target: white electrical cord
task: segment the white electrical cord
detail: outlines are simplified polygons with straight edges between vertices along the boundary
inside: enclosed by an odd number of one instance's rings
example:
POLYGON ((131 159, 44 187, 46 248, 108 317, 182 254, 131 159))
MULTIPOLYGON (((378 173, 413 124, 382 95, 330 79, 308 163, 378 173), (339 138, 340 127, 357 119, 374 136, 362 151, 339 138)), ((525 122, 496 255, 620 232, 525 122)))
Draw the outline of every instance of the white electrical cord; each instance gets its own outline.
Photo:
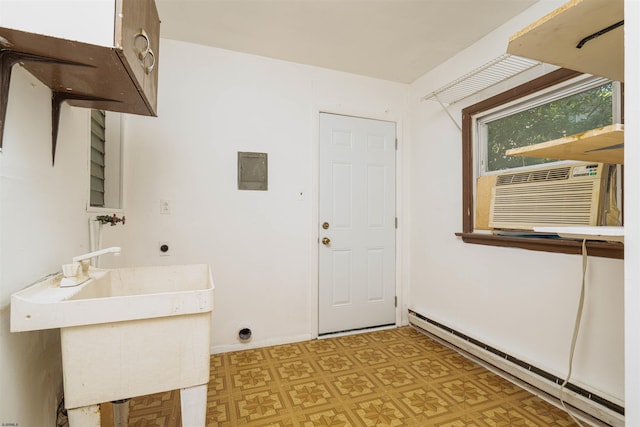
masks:
POLYGON ((559 398, 563 408, 578 426, 584 427, 572 414, 565 404, 563 397, 564 389, 571 377, 574 354, 580 327, 584 303, 587 261, 586 239, 584 239, 582 245, 582 272, 581 289, 578 307, 571 344, 568 367, 568 372, 565 380, 561 385, 559 398))

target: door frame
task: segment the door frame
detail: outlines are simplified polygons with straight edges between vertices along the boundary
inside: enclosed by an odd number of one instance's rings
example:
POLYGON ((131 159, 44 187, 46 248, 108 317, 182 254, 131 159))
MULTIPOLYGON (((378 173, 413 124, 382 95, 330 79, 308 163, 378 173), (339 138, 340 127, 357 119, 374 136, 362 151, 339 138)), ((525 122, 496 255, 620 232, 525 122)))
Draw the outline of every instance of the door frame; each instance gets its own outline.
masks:
POLYGON ((394 122, 396 126, 396 137, 398 141, 398 146, 395 159, 396 213, 398 220, 398 226, 395 231, 396 238, 395 243, 395 288, 397 299, 395 318, 396 326, 408 324, 407 309, 404 299, 404 292, 406 285, 403 281, 403 271, 405 244, 404 232, 406 221, 404 215, 402 199, 404 195, 402 191, 404 179, 402 164, 404 163, 403 148, 403 132, 402 119, 394 114, 375 112, 349 111, 342 108, 322 108, 314 106, 311 112, 313 125, 311 171, 311 222, 310 275, 311 273, 308 307, 311 339, 319 338, 319 225, 319 205, 320 141, 320 114, 323 113, 390 122, 394 122))

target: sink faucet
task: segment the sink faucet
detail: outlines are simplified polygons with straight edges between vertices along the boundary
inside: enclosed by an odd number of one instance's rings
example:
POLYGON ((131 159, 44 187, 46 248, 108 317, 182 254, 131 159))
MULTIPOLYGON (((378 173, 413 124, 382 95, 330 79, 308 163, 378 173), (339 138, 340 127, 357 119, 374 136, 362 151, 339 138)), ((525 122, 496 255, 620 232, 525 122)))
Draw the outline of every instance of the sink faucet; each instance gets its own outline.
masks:
POLYGON ((115 256, 120 255, 121 251, 121 247, 110 247, 104 249, 88 253, 74 257, 72 260, 75 263, 80 263, 82 266, 82 270, 85 274, 88 270, 89 264, 89 260, 92 258, 109 253, 113 253, 115 256))

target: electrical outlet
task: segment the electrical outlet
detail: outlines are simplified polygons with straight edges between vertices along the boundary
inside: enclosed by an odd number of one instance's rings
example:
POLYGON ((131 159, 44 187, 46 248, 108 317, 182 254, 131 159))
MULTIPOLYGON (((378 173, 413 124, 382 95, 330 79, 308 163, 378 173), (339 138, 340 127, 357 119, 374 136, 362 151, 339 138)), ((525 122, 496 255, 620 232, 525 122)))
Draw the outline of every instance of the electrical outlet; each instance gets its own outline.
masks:
POLYGON ((167 215, 171 214, 171 210, 170 201, 165 199, 161 199, 160 202, 160 214, 167 215))
POLYGON ((170 254, 170 244, 167 242, 159 242, 159 255, 162 256, 169 256, 170 254))

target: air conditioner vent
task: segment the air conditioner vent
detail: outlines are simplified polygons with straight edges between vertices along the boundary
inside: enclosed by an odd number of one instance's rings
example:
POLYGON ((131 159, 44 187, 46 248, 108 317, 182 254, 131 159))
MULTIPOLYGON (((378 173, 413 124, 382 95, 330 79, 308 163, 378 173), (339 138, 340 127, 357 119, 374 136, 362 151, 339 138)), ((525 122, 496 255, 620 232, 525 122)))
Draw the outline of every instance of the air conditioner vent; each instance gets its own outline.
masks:
POLYGON ((571 167, 561 167, 557 168, 553 168, 538 170, 534 170, 510 174, 499 175, 496 182, 496 186, 533 182, 547 181, 564 180, 568 179, 570 175, 571 167))
POLYGON ((522 172, 499 175, 491 194, 489 226, 493 228, 529 230, 538 225, 552 226, 598 225, 600 208, 600 195, 603 183, 603 164, 578 164, 559 167, 548 167, 522 172))

